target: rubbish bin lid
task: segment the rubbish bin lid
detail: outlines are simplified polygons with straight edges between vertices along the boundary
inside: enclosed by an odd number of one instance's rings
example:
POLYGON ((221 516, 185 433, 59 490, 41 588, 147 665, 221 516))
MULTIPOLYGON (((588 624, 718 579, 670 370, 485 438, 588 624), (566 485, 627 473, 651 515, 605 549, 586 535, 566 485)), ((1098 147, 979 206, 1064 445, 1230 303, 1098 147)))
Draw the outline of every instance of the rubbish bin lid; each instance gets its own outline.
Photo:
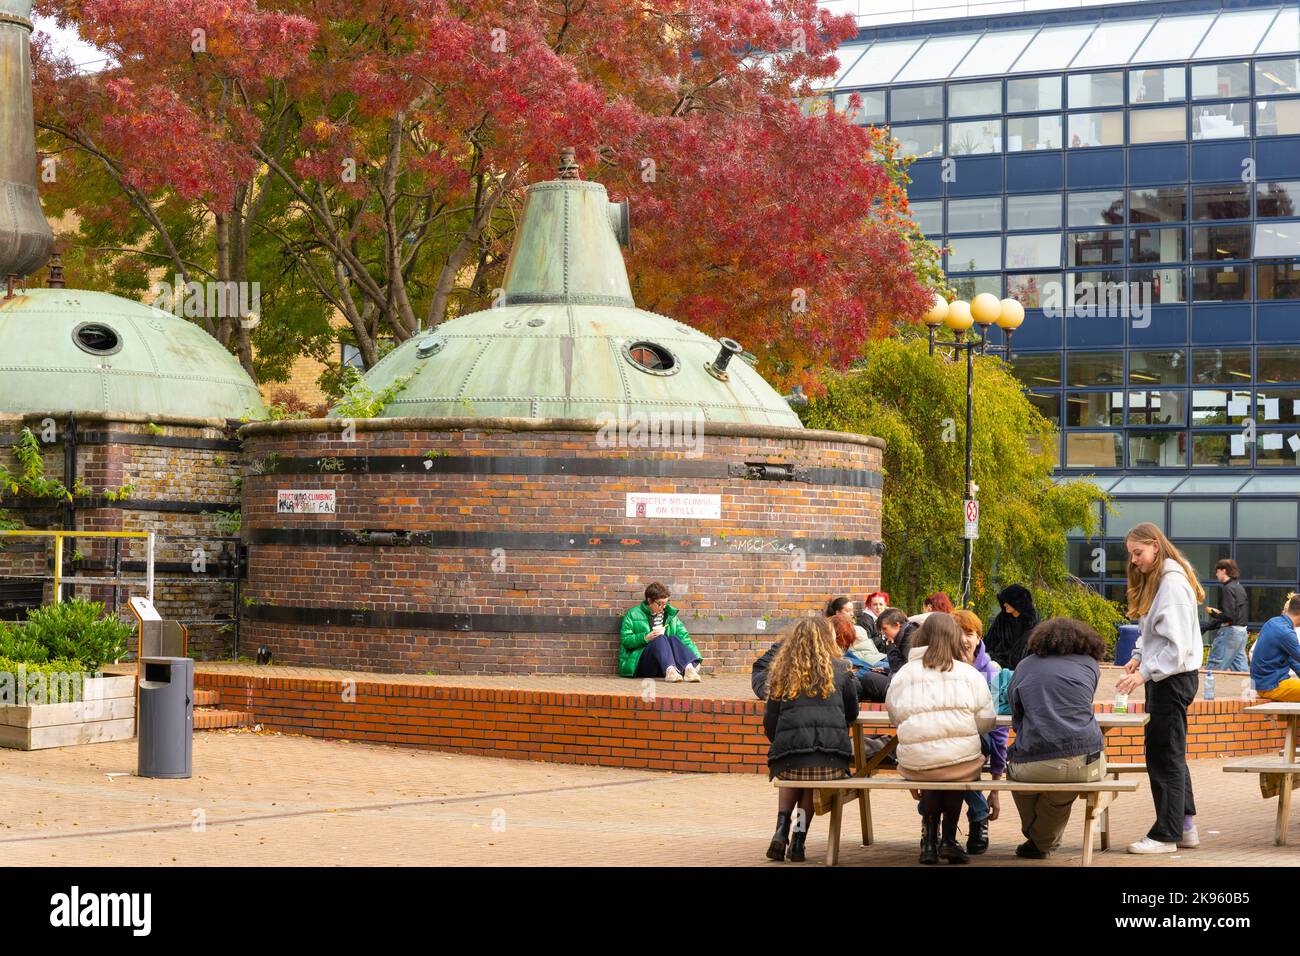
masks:
POLYGON ((139 663, 167 664, 174 665, 184 663, 193 663, 193 659, 188 657, 152 656, 145 656, 138 658, 139 663))

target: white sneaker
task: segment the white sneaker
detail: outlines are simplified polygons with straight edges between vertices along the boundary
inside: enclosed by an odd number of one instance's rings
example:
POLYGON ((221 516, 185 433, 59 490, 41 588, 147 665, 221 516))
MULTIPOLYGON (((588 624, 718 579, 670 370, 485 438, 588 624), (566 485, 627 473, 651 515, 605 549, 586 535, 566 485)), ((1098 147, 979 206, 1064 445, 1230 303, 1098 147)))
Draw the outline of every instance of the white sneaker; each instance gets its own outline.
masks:
POLYGON ((1144 837, 1140 840, 1129 845, 1128 852, 1135 854, 1152 854, 1175 853, 1180 845, 1176 843, 1166 843, 1154 840, 1148 837, 1144 837))
POLYGON ((701 676, 699 668, 695 663, 686 665, 684 676, 685 681, 690 682, 701 682, 701 676))
POLYGON ((1181 836, 1176 845, 1179 848, 1196 848, 1200 846, 1200 842, 1197 828, 1194 824, 1192 827, 1183 831, 1181 836))
POLYGON ((675 666, 669 666, 666 671, 665 676, 665 680, 669 682, 681 682, 683 679, 682 675, 675 666))

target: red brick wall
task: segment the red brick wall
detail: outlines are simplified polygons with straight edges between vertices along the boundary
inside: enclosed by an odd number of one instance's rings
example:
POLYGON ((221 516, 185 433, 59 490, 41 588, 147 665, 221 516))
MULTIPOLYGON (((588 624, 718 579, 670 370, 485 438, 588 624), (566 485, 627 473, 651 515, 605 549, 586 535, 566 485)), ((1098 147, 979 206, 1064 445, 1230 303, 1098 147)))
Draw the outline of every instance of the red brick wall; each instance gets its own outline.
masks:
MULTIPOLYGON (((509 613, 597 616, 609 629, 598 634, 464 632, 275 624, 246 617, 240 632, 244 646, 268 645, 280 662, 367 670, 450 673, 614 673, 618 615, 642 600, 645 584, 663 580, 710 667, 743 670, 776 635, 780 622, 822 610, 827 599, 843 592, 859 599, 879 586, 879 557, 762 552, 762 540, 800 537, 880 540, 880 488, 722 478, 656 478, 502 474, 488 477, 427 472, 388 474, 256 474, 259 461, 360 455, 535 456, 550 458, 686 459, 681 449, 599 448, 594 431, 366 431, 359 421, 354 442, 337 433, 308 433, 260 425, 244 431, 251 472, 244 482, 244 528, 566 533, 628 540, 647 534, 713 539, 710 551, 598 550, 580 551, 510 550, 495 556, 492 549, 251 544, 248 602, 264 605, 466 614, 509 613), (628 492, 721 494, 721 521, 626 519, 628 492), (338 497, 336 515, 280 515, 275 510, 278 489, 333 489, 338 497), (766 616, 773 626, 759 630, 757 621, 766 616)), ((701 461, 723 465, 757 461, 879 472, 881 449, 848 440, 802 440, 706 433, 701 461)))
MULTIPOLYGON (((567 694, 520 690, 358 682, 348 703, 343 682, 197 672, 196 687, 220 691, 221 706, 247 711, 267 729, 319 737, 411 746, 485 756, 570 763, 695 772, 766 772, 767 741, 762 730, 763 703, 756 700, 716 700, 659 696, 647 702, 637 694, 567 694)), ((1195 758, 1275 752, 1283 743, 1279 725, 1268 717, 1242 714, 1243 701, 1195 702, 1190 711, 1189 757, 1195 758)), ((1108 737, 1107 757, 1114 762, 1142 762, 1142 730, 1116 729, 1108 737)))

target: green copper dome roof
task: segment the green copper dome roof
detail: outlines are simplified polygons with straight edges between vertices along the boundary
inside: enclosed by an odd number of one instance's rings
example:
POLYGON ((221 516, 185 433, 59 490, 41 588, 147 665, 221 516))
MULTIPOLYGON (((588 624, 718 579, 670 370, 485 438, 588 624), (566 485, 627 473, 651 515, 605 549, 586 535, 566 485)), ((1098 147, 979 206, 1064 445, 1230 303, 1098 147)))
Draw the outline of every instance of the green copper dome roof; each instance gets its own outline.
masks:
POLYGON ((571 178, 531 185, 507 270, 501 305, 446 322, 401 344, 365 374, 366 384, 377 392, 408 376, 407 383, 386 406, 383 417, 503 417, 586 419, 622 414, 701 415, 709 421, 802 427, 800 420, 777 391, 740 357, 709 370, 722 351, 728 360, 740 348, 729 340, 717 341, 680 322, 635 308, 619 243, 628 241, 627 205, 610 203, 603 185, 571 178))
POLYGON ((0 413, 110 411, 163 417, 264 418, 267 412, 257 388, 237 360, 203 329, 167 312, 105 293, 67 289, 31 289, 5 301, 0 289, 0 413))

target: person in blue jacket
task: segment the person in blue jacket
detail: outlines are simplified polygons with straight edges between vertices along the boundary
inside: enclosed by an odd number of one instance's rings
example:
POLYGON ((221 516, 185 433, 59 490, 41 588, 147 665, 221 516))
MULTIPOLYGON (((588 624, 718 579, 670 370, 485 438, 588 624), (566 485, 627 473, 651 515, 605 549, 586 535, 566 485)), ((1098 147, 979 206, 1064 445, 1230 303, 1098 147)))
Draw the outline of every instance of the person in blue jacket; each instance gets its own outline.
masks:
POLYGON ((1300 641, 1297 637, 1297 629, 1300 625, 1300 594, 1289 598, 1282 614, 1271 619, 1264 625, 1255 644, 1250 665, 1252 683, 1260 697, 1277 702, 1300 702, 1300 680, 1291 674, 1300 675, 1300 641))

